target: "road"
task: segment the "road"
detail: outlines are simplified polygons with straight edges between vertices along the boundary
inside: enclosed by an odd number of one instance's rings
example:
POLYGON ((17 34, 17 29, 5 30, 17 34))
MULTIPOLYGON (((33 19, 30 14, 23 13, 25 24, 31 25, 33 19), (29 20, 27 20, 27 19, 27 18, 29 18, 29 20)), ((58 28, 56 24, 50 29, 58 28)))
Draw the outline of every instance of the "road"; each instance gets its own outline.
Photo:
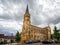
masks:
POLYGON ((60 45, 60 44, 45 44, 39 43, 27 44, 15 43, 11 43, 13 44, 0 44, 1 45, 60 45))

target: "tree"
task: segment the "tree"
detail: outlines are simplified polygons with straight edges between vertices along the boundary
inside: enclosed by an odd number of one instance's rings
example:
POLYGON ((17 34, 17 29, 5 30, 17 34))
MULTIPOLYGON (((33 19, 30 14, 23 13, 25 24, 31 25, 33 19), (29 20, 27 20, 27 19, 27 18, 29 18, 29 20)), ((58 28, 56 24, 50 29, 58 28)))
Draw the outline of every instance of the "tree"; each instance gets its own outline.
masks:
POLYGON ((60 40, 60 28, 58 31, 58 40, 60 40))
POLYGON ((54 28, 54 34, 53 35, 54 39, 59 39, 60 36, 58 35, 60 35, 58 30, 57 29, 56 25, 54 28))
POLYGON ((18 31, 17 32, 15 37, 17 42, 21 41, 20 40, 20 35, 18 31))
POLYGON ((57 38, 57 27, 55 25, 54 30, 54 36, 53 34, 54 38, 57 38))

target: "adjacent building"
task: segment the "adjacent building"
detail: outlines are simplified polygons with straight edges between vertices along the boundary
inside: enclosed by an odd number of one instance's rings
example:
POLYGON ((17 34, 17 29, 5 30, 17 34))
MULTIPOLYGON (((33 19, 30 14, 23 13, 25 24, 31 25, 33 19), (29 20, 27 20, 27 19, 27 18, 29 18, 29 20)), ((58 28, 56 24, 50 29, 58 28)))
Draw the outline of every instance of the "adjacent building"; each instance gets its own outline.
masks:
POLYGON ((4 40, 4 34, 0 34, 0 42, 3 42, 4 40))
POLYGON ((15 39, 15 37, 13 36, 4 36, 4 41, 8 42, 6 43, 16 42, 15 39))
POLYGON ((11 41, 16 42, 15 40, 15 36, 5 36, 4 34, 0 34, 0 44, 2 42, 7 43, 11 43, 11 41))

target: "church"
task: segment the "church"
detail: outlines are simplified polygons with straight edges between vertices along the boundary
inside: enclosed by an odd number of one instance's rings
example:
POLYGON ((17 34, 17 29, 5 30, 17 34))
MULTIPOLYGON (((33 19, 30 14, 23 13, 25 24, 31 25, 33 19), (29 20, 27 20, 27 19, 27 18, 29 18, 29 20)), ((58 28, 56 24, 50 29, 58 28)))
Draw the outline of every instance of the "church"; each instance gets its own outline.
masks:
POLYGON ((30 16, 29 12, 28 5, 27 6, 26 11, 24 15, 23 25, 21 35, 21 41, 23 42, 31 40, 50 40, 51 38, 51 29, 49 25, 48 26, 43 28, 32 25, 30 20, 30 16))

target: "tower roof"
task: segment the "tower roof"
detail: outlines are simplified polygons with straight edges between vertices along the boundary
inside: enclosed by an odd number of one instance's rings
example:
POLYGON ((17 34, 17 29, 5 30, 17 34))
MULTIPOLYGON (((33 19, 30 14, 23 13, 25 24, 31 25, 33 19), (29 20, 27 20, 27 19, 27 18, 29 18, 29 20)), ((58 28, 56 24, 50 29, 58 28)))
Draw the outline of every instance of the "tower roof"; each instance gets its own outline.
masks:
POLYGON ((28 5, 27 4, 26 13, 29 13, 28 5))

